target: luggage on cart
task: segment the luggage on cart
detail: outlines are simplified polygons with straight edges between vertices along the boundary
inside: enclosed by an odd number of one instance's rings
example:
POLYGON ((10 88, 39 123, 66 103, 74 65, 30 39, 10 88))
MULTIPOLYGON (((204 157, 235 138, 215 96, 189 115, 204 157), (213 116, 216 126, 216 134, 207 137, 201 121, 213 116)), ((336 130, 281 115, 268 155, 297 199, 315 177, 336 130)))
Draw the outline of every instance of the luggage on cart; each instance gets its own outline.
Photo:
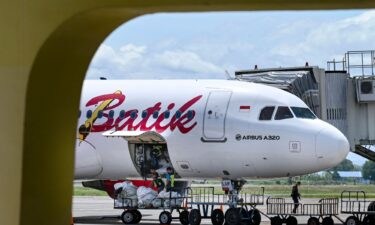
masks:
POLYGON ((176 192, 169 192, 163 191, 159 193, 158 198, 163 199, 162 202, 163 202, 163 206, 166 208, 174 207, 178 207, 182 205, 183 201, 181 195, 176 192))
POLYGON ((134 184, 130 181, 125 181, 121 183, 116 183, 114 186, 116 192, 119 192, 115 200, 115 208, 124 208, 133 207, 133 208, 138 206, 137 187, 133 185, 134 184))
POLYGON ((162 199, 158 198, 154 199, 152 202, 152 206, 155 208, 161 208, 163 206, 163 202, 162 199))
POLYGON ((157 192, 150 188, 149 188, 142 186, 137 189, 138 204, 140 208, 151 207, 152 205, 153 200, 157 197, 157 192))

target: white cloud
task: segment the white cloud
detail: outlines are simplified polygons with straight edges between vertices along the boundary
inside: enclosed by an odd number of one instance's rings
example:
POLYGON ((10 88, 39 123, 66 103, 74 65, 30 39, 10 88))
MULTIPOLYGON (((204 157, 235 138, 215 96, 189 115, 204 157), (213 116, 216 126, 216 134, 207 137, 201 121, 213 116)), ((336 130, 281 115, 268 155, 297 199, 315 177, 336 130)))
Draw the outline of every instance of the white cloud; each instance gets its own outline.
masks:
POLYGON ((153 62, 168 69, 172 69, 173 70, 197 73, 208 74, 223 73, 222 69, 212 63, 204 61, 200 56, 193 52, 186 51, 182 50, 177 50, 173 51, 165 51, 160 54, 156 54, 154 57, 155 61, 153 62))
POLYGON ((134 37, 124 40, 125 45, 113 48, 113 43, 107 42, 100 47, 93 60, 88 73, 88 78, 96 78, 100 76, 105 76, 120 79, 146 78, 150 79, 171 78, 225 78, 224 70, 228 70, 232 73, 237 70, 253 68, 256 63, 260 68, 286 66, 303 66, 307 60, 312 65, 318 65, 325 68, 326 61, 335 58, 339 61, 347 50, 375 49, 375 10, 360 13, 356 12, 309 12, 301 14, 292 12, 280 13, 264 13, 260 16, 239 17, 222 16, 220 24, 212 20, 204 20, 199 24, 192 26, 194 16, 186 16, 183 29, 173 24, 169 17, 163 22, 163 16, 152 15, 160 19, 150 19, 147 26, 153 28, 153 36, 148 34, 143 27, 125 29, 119 29, 111 35, 126 37, 126 33, 131 33, 134 37), (174 25, 168 28, 168 24, 174 25))
POLYGON ((158 51, 148 51, 147 46, 141 45, 128 44, 123 46, 118 49, 115 49, 103 43, 100 47, 94 57, 87 73, 87 79, 96 79, 102 76, 115 79, 121 79, 144 78, 149 79, 172 78, 197 78, 201 77, 210 78, 223 78, 224 70, 218 66, 210 62, 205 60, 195 52, 184 50, 163 50, 159 48, 158 51))
MULTIPOLYGON (((344 53, 349 50, 361 50, 372 49, 374 48, 375 32, 375 10, 368 11, 356 16, 329 22, 323 23, 318 26, 312 26, 306 34, 296 32, 295 35, 299 35, 301 36, 297 42, 288 42, 287 39, 284 43, 280 43, 274 47, 271 52, 275 55, 294 58, 298 60, 307 56, 313 61, 322 65, 325 61, 334 59, 341 59, 344 53), (336 58, 339 54, 340 58, 336 58)), ((301 24, 300 21, 295 23, 301 24)))

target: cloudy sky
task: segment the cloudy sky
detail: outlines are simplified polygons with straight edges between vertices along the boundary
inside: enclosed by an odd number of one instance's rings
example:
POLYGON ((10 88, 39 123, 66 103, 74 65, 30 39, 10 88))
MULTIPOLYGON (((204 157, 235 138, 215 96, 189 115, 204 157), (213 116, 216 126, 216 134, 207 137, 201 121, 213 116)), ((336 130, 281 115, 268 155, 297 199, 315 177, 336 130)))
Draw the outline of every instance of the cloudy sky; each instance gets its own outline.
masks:
MULTIPOLYGON (((350 11, 297 11, 256 12, 196 13, 175 13, 146 15, 135 19, 119 27, 102 43, 94 57, 87 73, 87 79, 97 79, 102 76, 112 79, 183 79, 198 78, 221 79, 226 78, 225 73, 226 69, 232 75, 236 70, 249 69, 257 65, 261 68, 287 66, 303 66, 305 62, 325 68, 327 60, 341 59, 347 50, 360 50, 375 49, 375 10, 352 10, 350 11)), ((352 156, 356 163, 363 164, 363 159, 352 156)))

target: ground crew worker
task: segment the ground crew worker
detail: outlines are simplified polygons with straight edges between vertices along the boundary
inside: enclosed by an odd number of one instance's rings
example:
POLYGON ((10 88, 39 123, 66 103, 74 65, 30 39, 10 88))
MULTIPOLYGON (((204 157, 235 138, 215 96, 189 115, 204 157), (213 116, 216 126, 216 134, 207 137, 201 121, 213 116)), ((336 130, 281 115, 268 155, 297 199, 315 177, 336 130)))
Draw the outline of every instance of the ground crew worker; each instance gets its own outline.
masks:
POLYGON ((153 173, 153 177, 152 186, 156 188, 157 188, 158 193, 160 193, 165 187, 165 185, 162 179, 160 178, 158 173, 156 172, 153 173))
POLYGON ((298 188, 301 184, 302 183, 298 181, 292 188, 292 191, 291 196, 293 200, 294 204, 293 213, 296 213, 297 209, 299 206, 299 200, 301 199, 300 194, 298 188))
POLYGON ((166 190, 167 192, 172 191, 173 191, 174 187, 174 180, 175 176, 173 171, 171 167, 169 167, 167 168, 166 181, 167 181, 166 184, 166 190))
POLYGON ((162 146, 160 145, 155 145, 152 147, 152 151, 150 152, 151 164, 151 168, 155 169, 159 169, 159 158, 162 154, 162 146))

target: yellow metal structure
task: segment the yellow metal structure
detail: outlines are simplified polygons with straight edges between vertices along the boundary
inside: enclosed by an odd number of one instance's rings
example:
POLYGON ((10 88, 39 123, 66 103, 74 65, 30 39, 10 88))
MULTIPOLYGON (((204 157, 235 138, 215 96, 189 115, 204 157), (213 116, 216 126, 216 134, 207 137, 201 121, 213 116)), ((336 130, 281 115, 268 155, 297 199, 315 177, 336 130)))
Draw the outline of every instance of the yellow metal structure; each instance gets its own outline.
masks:
POLYGON ((0 125, 0 178, 2 184, 0 188, 0 224, 9 225, 44 225, 51 224, 58 225, 69 224, 70 220, 75 139, 78 108, 81 86, 89 63, 95 51, 106 36, 121 24, 139 15, 158 12, 215 11, 272 10, 297 9, 327 9, 370 8, 375 7, 375 1, 371 0, 212 0, 65 0, 16 0, 12 1, 0 0, 0 125))

